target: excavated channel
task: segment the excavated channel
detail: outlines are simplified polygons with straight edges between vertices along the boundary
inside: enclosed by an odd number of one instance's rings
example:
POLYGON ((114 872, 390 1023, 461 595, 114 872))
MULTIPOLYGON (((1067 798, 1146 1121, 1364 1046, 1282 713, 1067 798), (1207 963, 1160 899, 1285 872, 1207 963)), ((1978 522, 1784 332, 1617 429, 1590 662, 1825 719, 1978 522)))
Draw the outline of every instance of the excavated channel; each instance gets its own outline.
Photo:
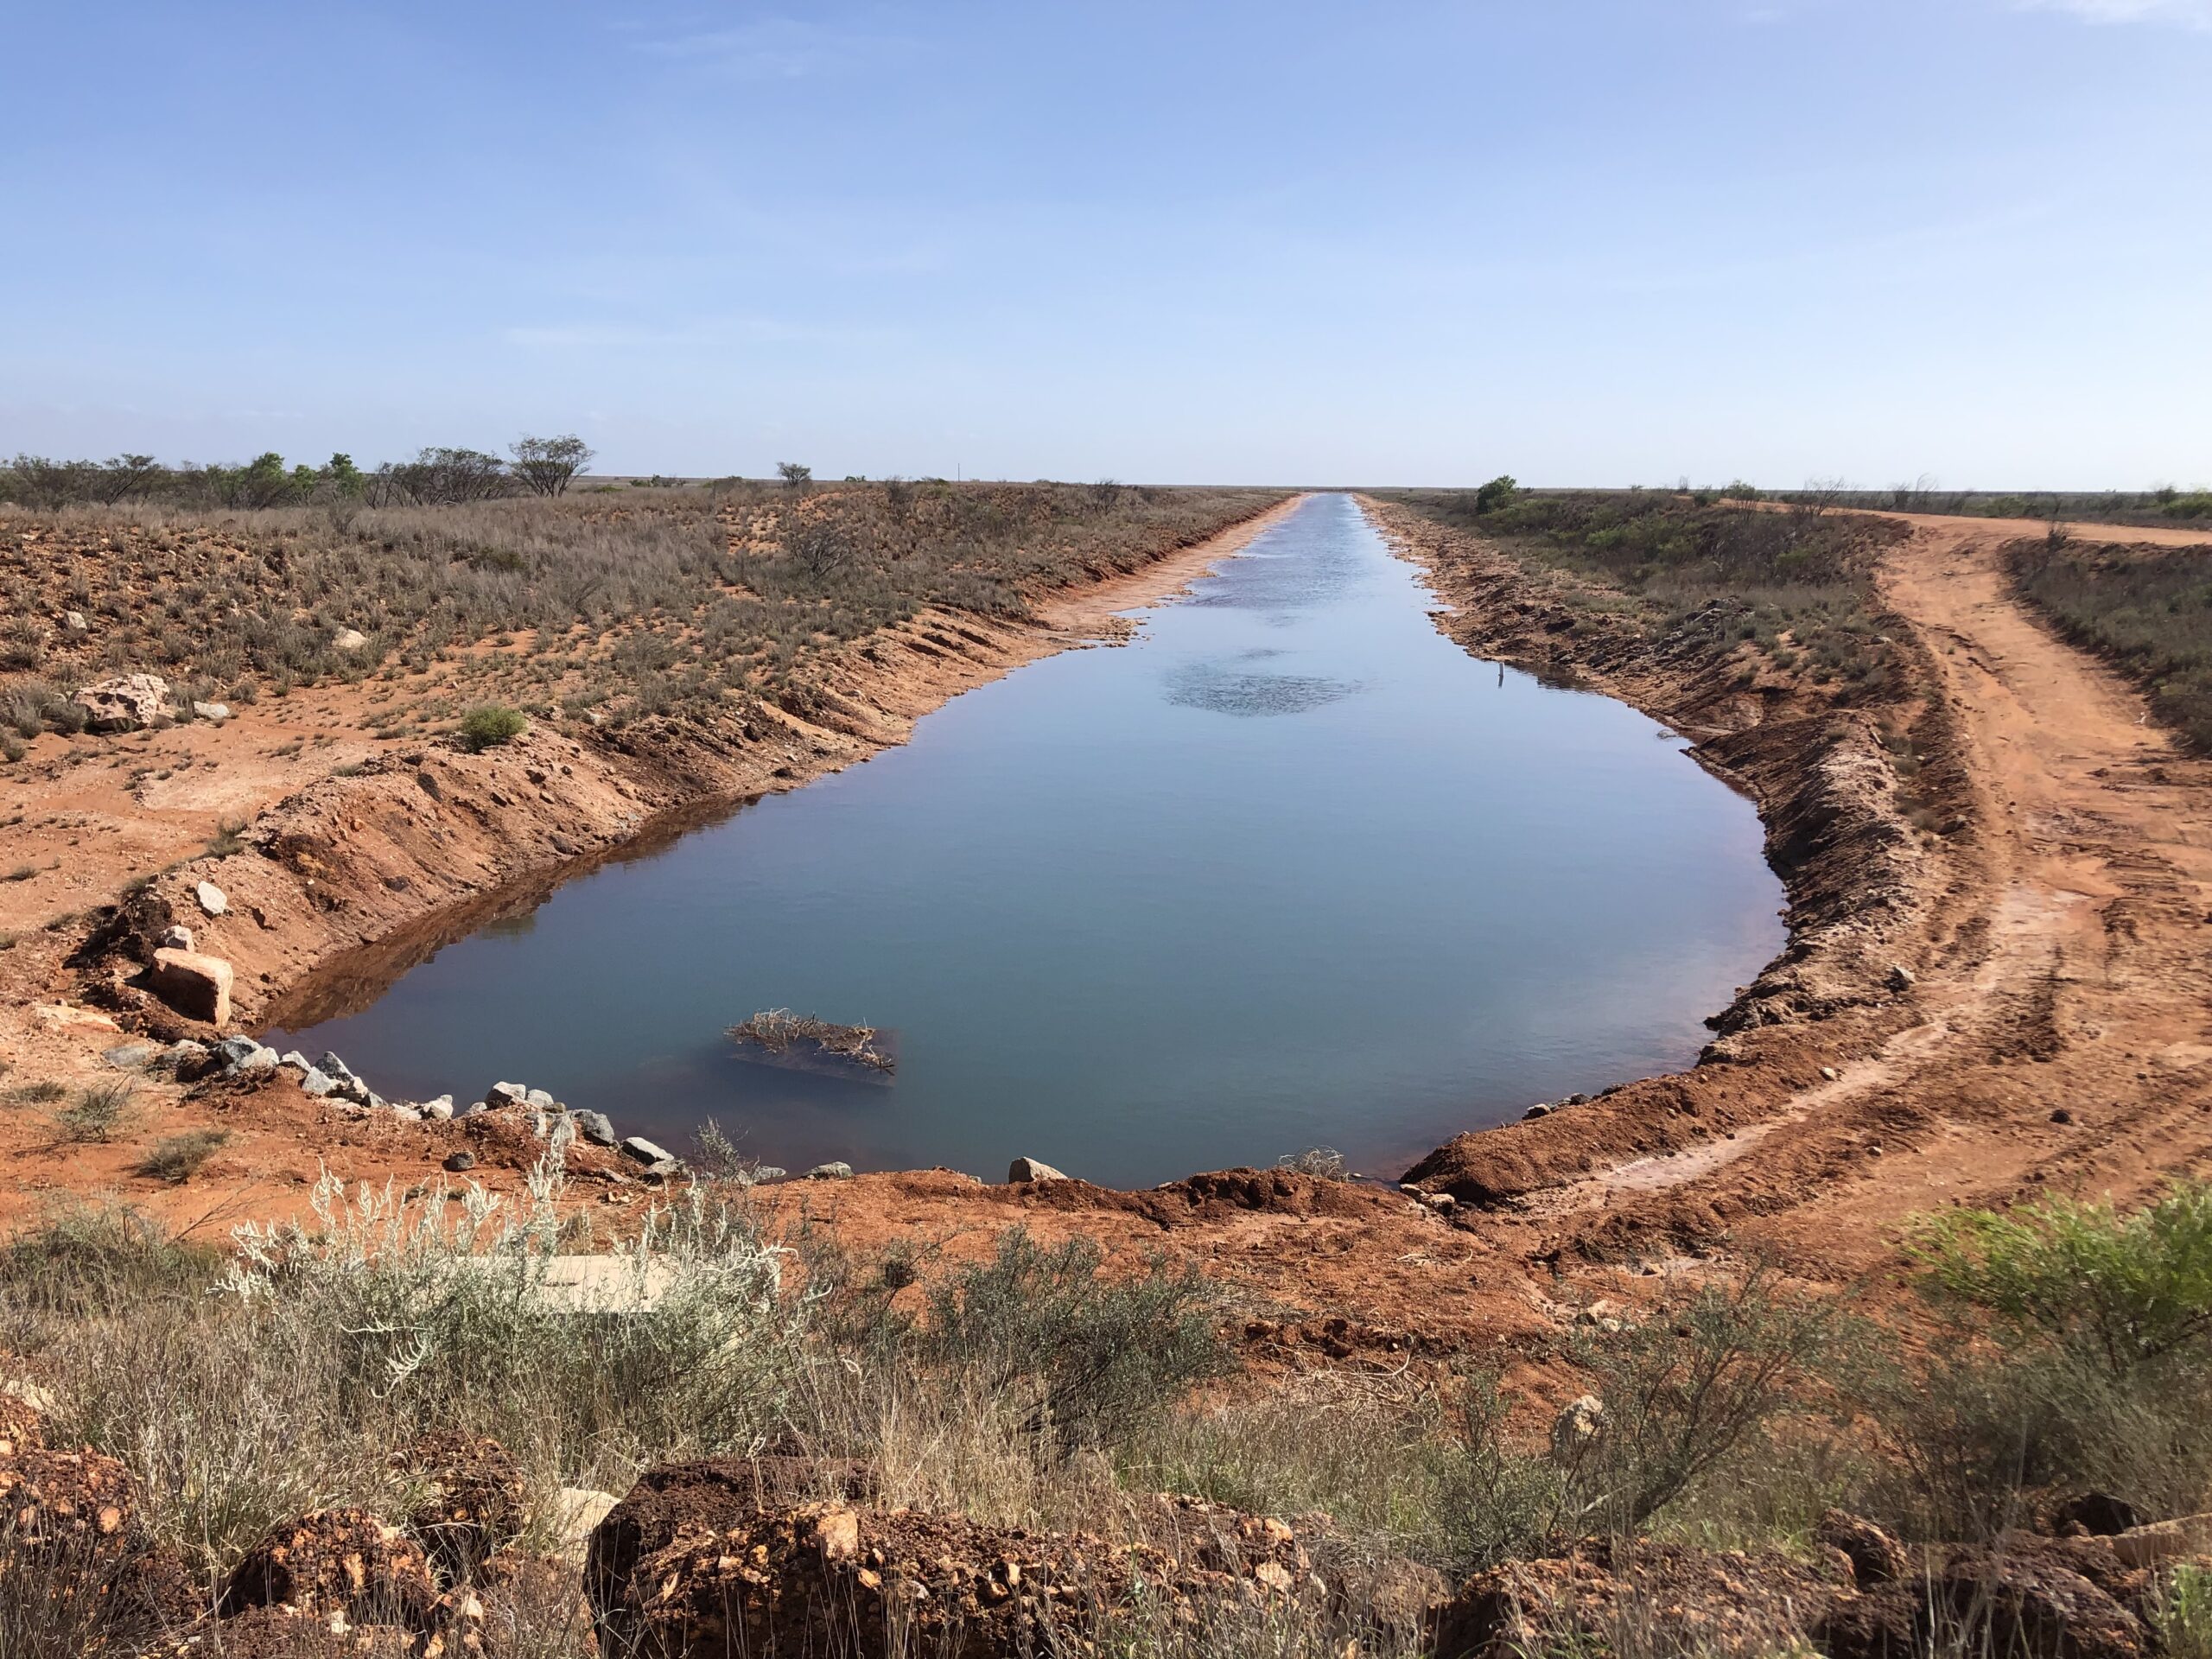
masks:
POLYGON ((1389 1172, 1447 1136, 1559 1097, 1687 1065, 1707 1037, 1701 1022, 1782 947, 1781 899, 1752 805, 1679 753, 1682 744, 1637 711, 1471 658, 1432 626, 1434 597, 1344 495, 1315 496, 1179 600, 1148 611, 1134 645, 1060 654, 963 696, 920 722, 910 744, 575 880, 443 947, 355 1012, 268 1040, 338 1052, 387 1096, 478 1096, 496 1078, 525 1082, 679 1148, 710 1117, 749 1155, 793 1169, 832 1158, 865 1167, 958 1166, 995 1179, 1020 1154, 1103 1183, 1131 1186, 1329 1144, 1366 1169, 1389 1172), (722 1033, 753 1013, 777 1007, 879 1030, 891 1076, 762 1064, 722 1033))

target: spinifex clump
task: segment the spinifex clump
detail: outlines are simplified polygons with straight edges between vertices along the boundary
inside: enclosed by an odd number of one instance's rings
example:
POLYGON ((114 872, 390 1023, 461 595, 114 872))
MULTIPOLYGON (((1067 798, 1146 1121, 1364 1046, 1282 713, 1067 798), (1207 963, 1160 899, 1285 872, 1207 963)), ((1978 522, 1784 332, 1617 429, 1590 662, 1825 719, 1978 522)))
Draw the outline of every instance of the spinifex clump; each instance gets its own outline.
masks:
POLYGON ((785 1008, 763 1011, 729 1028, 727 1033, 742 1046, 759 1051, 757 1057, 769 1063, 816 1070, 823 1064, 862 1067, 887 1079, 895 1069, 895 1058, 877 1046, 878 1030, 870 1027, 833 1024, 810 1015, 799 1016, 785 1008))

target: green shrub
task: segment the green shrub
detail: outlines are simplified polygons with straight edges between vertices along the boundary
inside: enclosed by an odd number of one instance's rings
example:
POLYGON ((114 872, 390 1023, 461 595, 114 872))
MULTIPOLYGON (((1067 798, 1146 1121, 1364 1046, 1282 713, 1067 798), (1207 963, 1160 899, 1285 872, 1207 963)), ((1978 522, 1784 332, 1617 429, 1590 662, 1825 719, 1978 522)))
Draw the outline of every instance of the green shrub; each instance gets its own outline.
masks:
MULTIPOLYGON (((1520 1444, 1510 1429, 1513 1406, 1494 1371, 1477 1370, 1389 1407, 1377 1393, 1334 1398, 1322 1387, 1175 1418, 1141 1434, 1125 1457, 1141 1482, 1276 1514, 1323 1508, 1370 1543, 1458 1573, 1537 1553, 1592 1533, 1634 1534, 1659 1515, 1694 1529, 1720 1510, 1723 1527, 1758 1520, 1741 1496, 1749 1466, 1776 1456, 1769 1427, 1802 1412, 1827 1374, 1845 1325, 1834 1305, 1784 1293, 1772 1271, 1758 1268, 1732 1284, 1664 1294, 1639 1318, 1583 1327, 1571 1348, 1594 1398, 1563 1414, 1547 1443, 1520 1444)), ((1786 1507, 1770 1493, 1763 1507, 1786 1507)), ((1817 1447, 1817 1435, 1791 1438, 1817 1447)))
POLYGON ((1907 1248, 1921 1267, 1921 1286, 1956 1323, 1924 1364, 1891 1367, 1864 1395, 1908 1480, 1894 1507, 1904 1523, 1929 1535, 1990 1537, 2024 1521, 2031 1494, 2059 1486, 2114 1491, 2153 1516, 2196 1511, 2212 1503, 2212 1445, 2202 1435, 2199 1402, 2212 1382, 2212 1186, 2184 1180, 2143 1211, 2124 1215, 2109 1204, 2055 1199, 2007 1212, 1966 1210, 1933 1216, 1916 1228, 1907 1248))
POLYGON ((1637 1531, 1778 1414, 1802 1402, 1838 1342, 1842 1319, 1835 1301, 1811 1300, 1784 1291, 1774 1269, 1761 1265, 1734 1282, 1668 1294, 1644 1313, 1609 1332, 1602 1323, 1580 1328, 1570 1353, 1592 1382, 1600 1407, 1590 1433, 1556 1435, 1551 1455, 1563 1473, 1570 1516, 1621 1534, 1637 1531))
POLYGON ((1215 1293, 1193 1267, 1175 1272, 1156 1259, 1140 1274, 1105 1277, 1097 1245, 1080 1236, 1046 1249, 1018 1227, 1002 1235, 991 1261, 957 1269, 927 1287, 927 1315, 911 1338, 912 1355, 925 1366, 959 1374, 992 1397, 1013 1403, 1022 1431, 1063 1451, 1110 1443, 1164 1413, 1193 1382, 1221 1373, 1228 1359, 1215 1327, 1215 1293))
POLYGON ((2110 1204, 2056 1198, 2007 1213, 1967 1209, 1939 1214, 1923 1223, 1909 1248, 1936 1294, 1994 1315, 1994 1334, 2011 1343, 2029 1337, 2049 1338, 2070 1352, 2090 1357, 2116 1376, 2204 1342, 2212 1333, 2212 1183, 2183 1180, 2157 1203, 2133 1215, 2120 1216, 2110 1204))
POLYGON ((504 705, 488 704, 474 707, 464 715, 457 731, 463 747, 474 753, 510 741, 527 729, 528 719, 518 710, 504 705))
POLYGON ((1552 1447, 1534 1452, 1512 1446, 1507 1434, 1510 1407, 1495 1372, 1478 1372, 1467 1379, 1459 1401, 1459 1459, 1451 1486, 1452 1506, 1446 1523, 1453 1550, 1450 1566, 1459 1571, 1480 1569, 1511 1557, 1537 1551, 1548 1541, 1574 1531, 1567 1462, 1554 1454, 1562 1448, 1562 1437, 1555 1435, 1552 1447))
POLYGON ((2202 1368, 2168 1363, 2116 1376, 2100 1362, 2050 1344, 1993 1353, 1963 1338, 1944 1345, 1923 1364, 1891 1367, 1885 1378, 1861 1395, 1903 1475, 1901 1489, 1884 1496, 1880 1481, 1868 1505, 1904 1529, 1923 1537, 1990 1539, 2031 1520, 2034 1495, 2056 1488, 2116 1492, 2152 1516, 2200 1511, 2212 1500, 2212 1447, 2202 1433, 2198 1402, 2209 1381, 2202 1368))
POLYGON ((2168 1659, 2212 1659, 2212 1569, 2196 1562, 2183 1562, 2171 1568, 2161 1583, 2153 1622, 2168 1659))

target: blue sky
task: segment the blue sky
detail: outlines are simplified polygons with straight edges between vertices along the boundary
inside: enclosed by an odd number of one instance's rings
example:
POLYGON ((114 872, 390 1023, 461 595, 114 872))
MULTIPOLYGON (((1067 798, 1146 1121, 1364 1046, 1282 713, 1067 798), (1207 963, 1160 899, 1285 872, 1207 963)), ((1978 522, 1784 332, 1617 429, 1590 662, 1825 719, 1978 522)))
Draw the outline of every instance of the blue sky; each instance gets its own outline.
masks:
POLYGON ((2128 486, 2212 480, 2212 0, 1411 0, 981 4, 77 3, 16 8, 0 71, 0 451, 386 459, 429 442, 498 447, 522 431, 580 430, 610 470, 757 474, 789 457, 819 472, 1263 481, 1468 482, 1504 469, 1541 483, 1937 477, 1948 486, 2128 486))

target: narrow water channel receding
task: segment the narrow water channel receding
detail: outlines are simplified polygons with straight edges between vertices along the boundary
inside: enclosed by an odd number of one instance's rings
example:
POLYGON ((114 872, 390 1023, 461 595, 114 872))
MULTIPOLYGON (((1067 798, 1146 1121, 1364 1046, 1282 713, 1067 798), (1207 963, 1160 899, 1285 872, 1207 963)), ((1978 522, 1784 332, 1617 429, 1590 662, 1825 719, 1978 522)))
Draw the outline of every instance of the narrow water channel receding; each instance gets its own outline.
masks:
POLYGON ((789 794, 764 799, 647 857, 601 868, 435 954, 358 1014, 270 1039, 313 1054, 333 1048, 386 1096, 477 1097, 495 1079, 524 1081, 677 1147, 711 1117, 752 1156, 794 1169, 836 1157, 865 1168, 951 1166, 995 1179, 1020 1154, 1111 1185, 1141 1185, 1327 1144, 1384 1175, 1455 1132, 1691 1060, 1707 1037, 1701 1021, 1782 946, 1781 898, 1752 807, 1679 753, 1681 743, 1618 702, 1558 690, 1467 656, 1433 626, 1433 596, 1344 496, 1311 499, 1181 600, 1151 610, 1134 645, 1062 653, 962 696, 919 723, 911 743, 789 794), (747 1060, 724 1027, 776 1007, 886 1030, 898 1062, 890 1084, 747 1060))

